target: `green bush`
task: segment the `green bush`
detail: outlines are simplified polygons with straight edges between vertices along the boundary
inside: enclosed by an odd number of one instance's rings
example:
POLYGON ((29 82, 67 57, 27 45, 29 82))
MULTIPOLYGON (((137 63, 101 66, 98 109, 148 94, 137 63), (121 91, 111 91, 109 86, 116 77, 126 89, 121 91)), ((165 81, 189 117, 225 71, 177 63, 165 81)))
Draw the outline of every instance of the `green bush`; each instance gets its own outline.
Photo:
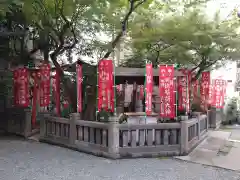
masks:
POLYGON ((234 121, 236 121, 237 117, 237 108, 238 98, 234 97, 232 98, 228 101, 228 102, 226 106, 226 119, 224 123, 226 124, 230 124, 234 121))

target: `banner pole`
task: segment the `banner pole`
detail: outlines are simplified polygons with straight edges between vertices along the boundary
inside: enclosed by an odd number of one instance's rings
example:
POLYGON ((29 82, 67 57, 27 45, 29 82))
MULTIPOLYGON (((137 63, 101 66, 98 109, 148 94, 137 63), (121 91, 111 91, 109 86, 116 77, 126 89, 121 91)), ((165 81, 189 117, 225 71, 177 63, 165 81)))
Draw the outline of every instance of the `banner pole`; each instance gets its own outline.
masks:
POLYGON ((116 76, 115 78, 115 71, 116 73, 115 68, 115 62, 113 61, 112 60, 113 64, 112 62, 113 66, 113 89, 114 97, 113 95, 114 100, 113 98, 114 104, 114 116, 116 117, 117 116, 116 107, 116 78, 115 80, 116 76))
POLYGON ((189 105, 190 105, 189 102, 190 104, 189 100, 190 102, 189 88, 189 82, 188 73, 187 71, 186 80, 187 78, 186 83, 186 93, 187 99, 186 110, 185 115, 188 115, 189 105))
POLYGON ((145 125, 146 123, 147 117, 146 108, 147 106, 146 107, 147 103, 147 93, 146 89, 147 91, 146 86, 147 76, 146 78, 147 75, 146 74, 147 60, 145 60, 145 67, 144 72, 145 76, 144 81, 144 88, 145 102, 145 125))
POLYGON ((99 81, 98 83, 99 71, 98 70, 99 66, 99 62, 97 62, 97 77, 96 90, 96 107, 95 118, 97 122, 98 118, 97 116, 98 114, 98 106, 99 98, 98 95, 99 97, 98 92, 99 94, 98 90, 99 84, 98 85, 99 81))
POLYGON ((178 88, 178 77, 177 76, 173 78, 175 78, 175 99, 176 97, 175 102, 175 114, 176 112, 175 116, 176 118, 175 119, 177 120, 178 104, 178 90, 177 92, 178 88))

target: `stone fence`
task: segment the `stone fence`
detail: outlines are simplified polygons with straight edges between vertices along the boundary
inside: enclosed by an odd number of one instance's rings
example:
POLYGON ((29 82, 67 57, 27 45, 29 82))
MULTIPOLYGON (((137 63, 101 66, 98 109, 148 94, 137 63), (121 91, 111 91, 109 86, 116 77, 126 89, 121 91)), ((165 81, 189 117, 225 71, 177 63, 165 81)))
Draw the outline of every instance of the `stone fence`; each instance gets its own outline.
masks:
POLYGON ((70 115, 70 119, 57 117, 54 117, 48 114, 44 114, 44 115, 40 122, 40 141, 62 146, 88 153, 96 155, 115 159, 133 157, 146 157, 165 156, 184 155, 188 153, 206 137, 208 129, 208 119, 206 115, 200 115, 195 118, 188 120, 179 122, 171 123, 141 124, 119 124, 115 117, 111 117, 109 122, 106 123, 80 120, 79 115, 80 114, 74 113, 70 115))
POLYGON ((1 117, 2 120, 0 122, 0 129, 8 133, 10 133, 20 135, 26 138, 27 138, 39 132, 39 128, 36 128, 32 127, 31 117, 32 117, 31 109, 27 108, 13 107, 11 108, 7 108, 4 113, 2 113, 0 114, 2 118, 1 117))

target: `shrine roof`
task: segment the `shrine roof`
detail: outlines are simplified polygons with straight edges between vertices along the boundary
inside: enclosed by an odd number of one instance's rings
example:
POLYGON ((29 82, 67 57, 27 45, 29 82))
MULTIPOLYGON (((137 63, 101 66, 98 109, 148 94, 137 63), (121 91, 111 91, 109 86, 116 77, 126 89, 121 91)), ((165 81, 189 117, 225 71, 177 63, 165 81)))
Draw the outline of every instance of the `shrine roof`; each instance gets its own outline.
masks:
MULTIPOLYGON (((120 67, 116 67, 115 70, 115 75, 118 76, 145 76, 145 68, 134 68, 120 67)), ((175 69, 174 74, 174 76, 184 76, 180 71, 176 71, 175 69)), ((159 75, 159 71, 158 69, 154 69, 153 72, 153 76, 157 76, 159 75)))
MULTIPOLYGON (((126 77, 141 77, 145 76, 145 68, 136 68, 120 67, 116 67, 115 70, 115 76, 126 77)), ((82 65, 83 63, 83 68, 86 75, 89 74, 86 72, 94 70, 93 68, 97 67, 96 66, 88 64, 83 61, 77 61, 80 62, 82 65)), ((70 65, 65 65, 64 70, 70 72, 76 72, 76 63, 74 63, 70 65)), ((175 76, 185 76, 179 71, 175 70, 175 76)), ((155 69, 153 70, 154 76, 158 76, 158 69, 155 69)))

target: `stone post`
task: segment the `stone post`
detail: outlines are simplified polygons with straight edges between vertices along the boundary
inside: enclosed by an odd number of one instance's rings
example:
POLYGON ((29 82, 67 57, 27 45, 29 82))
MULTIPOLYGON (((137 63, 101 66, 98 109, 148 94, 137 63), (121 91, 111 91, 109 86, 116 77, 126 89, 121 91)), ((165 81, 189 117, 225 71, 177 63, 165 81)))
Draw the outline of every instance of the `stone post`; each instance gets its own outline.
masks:
POLYGON ((209 112, 209 127, 212 128, 216 128, 216 108, 215 107, 211 107, 210 111, 209 112))
POLYGON ((47 135, 47 118, 50 118, 50 114, 48 113, 41 113, 39 114, 40 116, 40 137, 43 138, 47 135))
POLYGON ((75 146, 75 142, 77 138, 77 132, 76 121, 81 119, 81 114, 79 113, 71 113, 70 116, 70 122, 69 120, 70 124, 69 141, 70 145, 75 146))
POLYGON ((32 131, 32 113, 30 109, 24 109, 24 117, 23 128, 22 126, 23 130, 23 134, 24 138, 27 138, 30 134, 32 131))
POLYGON ((206 129, 208 132, 209 126, 209 110, 208 110, 206 115, 207 115, 206 119, 207 117, 206 122, 206 129))
POLYGON ((118 125, 119 125, 118 121, 118 117, 112 116, 114 117, 109 117, 109 121, 108 136, 108 151, 111 158, 117 159, 119 156, 119 129, 118 125))
POLYGON ((181 146, 180 144, 181 149, 180 151, 181 155, 187 154, 188 152, 188 125, 187 121, 181 121, 181 146))
POLYGON ((197 127, 196 125, 197 129, 196 128, 198 135, 198 139, 200 139, 201 135, 200 137, 201 130, 200 132, 201 128, 201 120, 200 119, 201 115, 199 113, 197 116, 198 123, 197 121, 198 125, 197 127))

